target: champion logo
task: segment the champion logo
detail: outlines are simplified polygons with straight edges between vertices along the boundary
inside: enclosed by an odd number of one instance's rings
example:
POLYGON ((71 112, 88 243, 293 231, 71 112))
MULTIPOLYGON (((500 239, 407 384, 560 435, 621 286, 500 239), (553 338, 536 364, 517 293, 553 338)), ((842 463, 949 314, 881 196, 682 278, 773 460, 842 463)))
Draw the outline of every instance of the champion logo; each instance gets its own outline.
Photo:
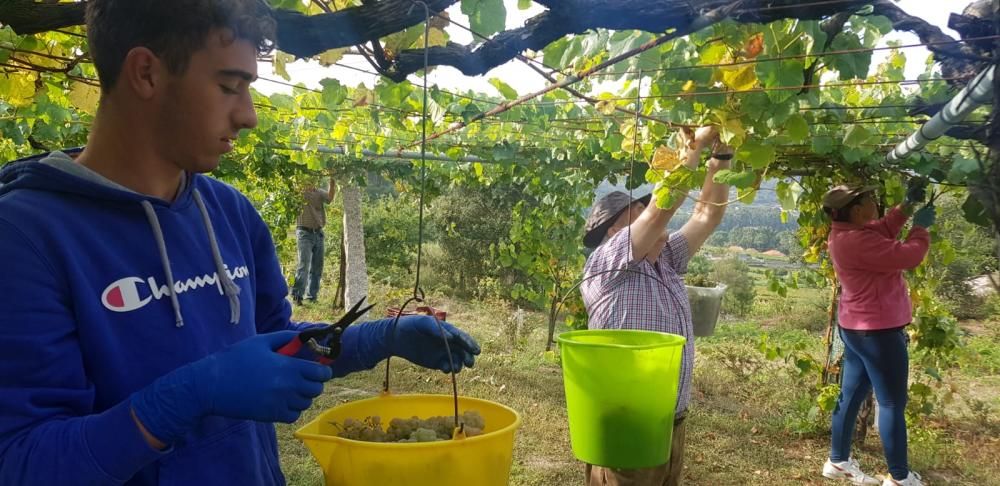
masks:
MULTIPOLYGON (((171 290, 177 294, 208 287, 215 286, 220 295, 224 295, 224 290, 216 272, 182 280, 175 281, 174 288, 170 289, 168 285, 160 285, 154 276, 144 279, 137 277, 125 277, 111 283, 102 293, 102 303, 107 309, 117 312, 130 312, 143 307, 153 300, 158 300, 171 295, 171 290)), ((247 266, 240 266, 230 270, 227 265, 226 272, 232 281, 250 276, 247 266)))

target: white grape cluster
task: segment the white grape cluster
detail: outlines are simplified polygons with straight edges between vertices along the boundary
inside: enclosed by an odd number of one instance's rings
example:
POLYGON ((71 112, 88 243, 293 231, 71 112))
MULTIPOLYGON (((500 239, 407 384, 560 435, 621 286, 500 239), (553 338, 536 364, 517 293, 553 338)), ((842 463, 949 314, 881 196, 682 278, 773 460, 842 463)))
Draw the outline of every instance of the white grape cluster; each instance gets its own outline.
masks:
MULTIPOLYGON (((337 436, 347 439, 370 442, 427 442, 448 440, 452 438, 454 427, 454 416, 437 416, 424 419, 414 416, 408 419, 395 418, 391 420, 388 428, 383 428, 380 416, 370 416, 362 420, 347 418, 342 424, 332 423, 338 430, 337 436)), ((485 427, 485 420, 477 411, 465 411, 460 418, 460 423, 464 424, 464 434, 468 437, 482 434, 485 427)))

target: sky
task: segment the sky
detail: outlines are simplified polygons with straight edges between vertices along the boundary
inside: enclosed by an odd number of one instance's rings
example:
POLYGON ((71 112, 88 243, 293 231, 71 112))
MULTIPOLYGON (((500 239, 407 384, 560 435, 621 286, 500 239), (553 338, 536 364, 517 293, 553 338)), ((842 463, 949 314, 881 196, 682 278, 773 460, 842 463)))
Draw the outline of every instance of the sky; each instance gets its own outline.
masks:
MULTIPOLYGON (((450 67, 437 67, 430 73, 429 84, 452 90, 469 90, 499 96, 495 88, 487 82, 491 78, 500 78, 522 94, 542 89, 547 83, 543 78, 519 61, 514 60, 492 70, 484 76, 469 77, 450 67)), ((376 77, 338 66, 324 67, 315 62, 297 61, 286 67, 293 83, 302 83, 309 88, 319 88, 321 79, 334 78, 349 86, 356 86, 362 83, 369 87, 375 85, 376 77)), ((952 0, 899 0, 897 4, 905 11, 940 27, 948 35, 958 38, 958 34, 946 27, 950 12, 960 12, 969 2, 952 0)), ((543 11, 541 6, 534 4, 527 10, 517 10, 517 0, 504 0, 507 7, 507 29, 523 26, 525 20, 543 11)), ((926 59, 929 53, 924 47, 903 49, 907 59, 906 74, 907 79, 913 79, 923 72, 926 59)), ((261 93, 290 92, 292 88, 260 79, 253 85, 261 93)), ((889 41, 896 40, 904 44, 915 44, 920 42, 915 34, 894 32, 883 38, 883 45, 889 41)), ((473 40, 471 34, 454 26, 446 28, 452 42, 467 44, 473 40)), ((361 56, 348 55, 340 63, 370 71, 374 71, 361 56)), ((447 10, 451 19, 464 25, 469 25, 469 20, 460 10, 460 1, 447 10)), ((258 68, 260 77, 282 80, 273 71, 270 63, 259 63, 258 68)), ((887 55, 889 51, 876 51, 873 56, 873 67, 887 55)), ((419 84, 419 78, 412 74, 410 80, 419 84)), ((598 86, 599 91, 608 90, 608 86, 598 86)))

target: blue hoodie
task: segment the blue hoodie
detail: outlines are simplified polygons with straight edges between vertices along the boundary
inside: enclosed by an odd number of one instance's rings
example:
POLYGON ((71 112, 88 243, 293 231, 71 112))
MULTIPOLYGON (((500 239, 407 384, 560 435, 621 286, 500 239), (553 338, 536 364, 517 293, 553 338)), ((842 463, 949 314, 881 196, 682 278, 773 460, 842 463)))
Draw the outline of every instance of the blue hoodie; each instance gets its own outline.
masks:
MULTIPOLYGON (((206 176, 190 175, 173 203, 138 194, 83 169, 62 153, 11 163, 0 171, 0 254, 4 258, 0 287, 0 485, 84 484, 175 485, 210 484, 268 485, 285 483, 279 465, 274 425, 210 416, 167 451, 154 450, 145 441, 131 418, 128 397, 168 372, 255 334, 302 328, 308 323, 291 323, 287 290, 269 231, 251 203, 234 188, 206 176)), ((356 325, 344 337, 344 354, 336 363, 335 375, 375 366, 355 353, 356 325)))

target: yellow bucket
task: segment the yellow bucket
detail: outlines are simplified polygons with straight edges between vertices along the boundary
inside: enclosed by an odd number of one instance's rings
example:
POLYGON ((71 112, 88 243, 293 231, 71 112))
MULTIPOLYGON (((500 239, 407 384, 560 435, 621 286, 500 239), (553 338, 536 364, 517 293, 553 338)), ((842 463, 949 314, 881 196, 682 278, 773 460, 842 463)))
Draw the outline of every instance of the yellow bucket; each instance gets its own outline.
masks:
POLYGON ((341 423, 348 418, 361 420, 369 416, 379 416, 385 425, 393 418, 448 416, 454 415, 454 395, 387 395, 351 402, 329 409, 293 434, 305 443, 322 468, 327 486, 466 486, 470 485, 503 486, 508 484, 512 458, 515 432, 522 422, 519 414, 512 409, 494 402, 462 396, 458 396, 459 414, 472 410, 479 412, 486 422, 483 435, 457 440, 417 443, 378 443, 357 441, 338 437, 336 428, 331 422, 341 423))

